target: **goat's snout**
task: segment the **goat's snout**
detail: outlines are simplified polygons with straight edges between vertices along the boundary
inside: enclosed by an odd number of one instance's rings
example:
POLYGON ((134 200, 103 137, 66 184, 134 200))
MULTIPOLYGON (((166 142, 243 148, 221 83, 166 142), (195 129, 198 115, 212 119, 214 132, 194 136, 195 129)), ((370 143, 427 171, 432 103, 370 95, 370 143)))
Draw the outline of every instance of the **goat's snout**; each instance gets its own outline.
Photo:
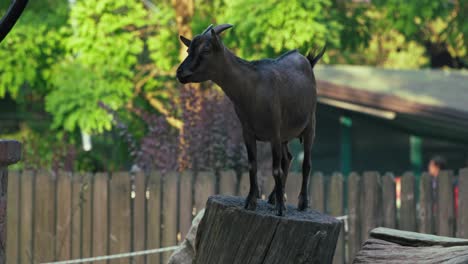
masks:
POLYGON ((180 66, 177 70, 176 76, 178 80, 182 83, 187 83, 187 77, 191 76, 193 73, 192 71, 186 70, 181 67, 180 66))

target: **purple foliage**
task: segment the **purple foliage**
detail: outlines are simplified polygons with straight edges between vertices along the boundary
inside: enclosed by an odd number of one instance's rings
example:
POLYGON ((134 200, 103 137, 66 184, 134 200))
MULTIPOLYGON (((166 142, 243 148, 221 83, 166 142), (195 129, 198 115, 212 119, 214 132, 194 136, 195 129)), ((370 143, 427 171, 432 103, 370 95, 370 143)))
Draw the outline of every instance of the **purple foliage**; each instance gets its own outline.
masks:
MULTIPOLYGON (((98 104, 112 116, 120 135, 125 139, 128 144, 131 156, 134 162, 140 168, 146 170, 156 169, 165 172, 176 169, 180 170, 191 169, 197 172, 202 170, 218 172, 225 169, 234 169, 238 175, 247 170, 248 162, 242 135, 242 129, 231 102, 222 92, 212 88, 206 89, 186 85, 181 87, 178 104, 180 109, 180 115, 184 125, 182 131, 178 131, 169 124, 164 116, 137 110, 132 111, 139 116, 147 126, 147 131, 138 143, 127 126, 118 116, 116 112, 101 102, 98 104)), ((259 145, 259 168, 269 160, 269 150, 259 145)))

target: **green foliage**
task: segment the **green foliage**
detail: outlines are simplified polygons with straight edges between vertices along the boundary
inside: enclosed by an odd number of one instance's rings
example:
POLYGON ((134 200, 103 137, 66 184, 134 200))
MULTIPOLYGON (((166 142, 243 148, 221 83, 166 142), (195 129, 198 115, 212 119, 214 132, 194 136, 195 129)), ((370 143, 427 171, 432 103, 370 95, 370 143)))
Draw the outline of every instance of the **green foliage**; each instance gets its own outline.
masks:
POLYGON ((331 0, 308 1, 304 0, 284 1, 268 0, 263 2, 259 5, 258 1, 250 0, 236 0, 234 1, 226 1, 223 8, 224 12, 216 19, 219 21, 225 21, 234 24, 235 28, 228 36, 227 41, 235 42, 235 46, 239 47, 240 55, 249 58, 270 57, 291 49, 298 49, 304 53, 312 47, 323 46, 327 41, 334 46, 339 46, 339 35, 342 25, 335 19, 336 13, 331 8, 331 0))
POLYGON ((121 1, 103 0, 98 2, 90 0, 78 1, 71 11, 68 25, 72 35, 66 39, 65 45, 69 55, 66 59, 54 67, 51 81, 55 88, 46 96, 46 110, 54 116, 54 128, 62 128, 69 131, 73 131, 78 128, 89 133, 101 133, 106 130, 110 130, 112 126, 111 119, 98 105, 100 100, 114 109, 122 108, 132 95, 134 70, 145 43, 139 38, 139 30, 146 25, 147 12, 140 1, 119 0, 121 1))
MULTIPOLYGON (((113 124, 110 116, 97 105, 101 101, 124 116, 136 138, 144 137, 147 127, 135 120, 134 112, 124 113, 126 109, 140 109, 150 112, 166 113, 180 118, 181 110, 170 107, 174 100, 178 85, 173 75, 179 62, 179 46, 175 11, 169 0, 155 1, 125 0, 78 0, 75 4, 62 0, 42 1, 30 1, 25 12, 9 35, 0 45, 0 99, 8 93, 15 101, 15 110, 21 123, 21 133, 26 135, 24 141, 41 141, 30 145, 29 156, 41 157, 35 162, 40 167, 50 167, 54 159, 53 151, 63 149, 61 140, 63 134, 70 135, 67 144, 75 144, 80 149, 80 130, 93 134, 93 153, 78 153, 78 168, 99 170, 106 166, 116 168, 129 161, 125 145, 112 129, 113 124), (117 156, 108 156, 106 151, 112 148, 117 156)), ((390 0, 357 1, 319 0, 314 1, 300 0, 284 1, 270 0, 213 0, 209 1, 195 1, 195 13, 191 23, 194 34, 198 34, 210 24, 232 23, 235 27, 223 35, 226 46, 245 59, 275 57, 288 50, 299 49, 304 55, 309 49, 329 44, 324 60, 328 63, 363 64, 388 68, 415 69, 429 66, 430 50, 427 43, 449 50, 450 55, 468 59, 468 24, 465 17, 468 12, 468 0, 439 1, 425 0, 416 1, 390 0)), ((7 9, 11 1, 1 1, 0 14, 7 9)))
MULTIPOLYGON (((10 93, 12 97, 22 101, 24 94, 43 96, 47 91, 48 86, 49 70, 56 60, 62 56, 63 52, 61 41, 63 37, 63 33, 59 26, 65 22, 67 17, 66 2, 57 0, 40 3, 33 1, 29 4, 24 13, 8 36, 0 45, 0 98, 4 97, 6 92, 10 93), (29 87, 34 87, 34 89, 26 89, 29 87)), ((0 14, 6 9, 10 1, 4 1, 0 7, 0 14)))

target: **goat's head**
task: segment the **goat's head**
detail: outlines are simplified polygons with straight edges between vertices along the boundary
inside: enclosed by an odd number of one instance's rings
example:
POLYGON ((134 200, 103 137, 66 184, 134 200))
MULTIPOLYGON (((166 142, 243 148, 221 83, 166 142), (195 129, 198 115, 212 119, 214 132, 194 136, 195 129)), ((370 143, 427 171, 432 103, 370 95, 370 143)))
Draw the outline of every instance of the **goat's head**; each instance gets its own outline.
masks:
POLYGON ((214 70, 217 69, 219 61, 223 58, 223 53, 224 47, 218 35, 225 30, 233 26, 229 24, 224 24, 214 27, 211 25, 199 35, 195 36, 193 40, 189 40, 183 36, 179 36, 182 42, 188 49, 188 56, 177 69, 177 78, 181 83, 198 82, 202 82, 211 79, 214 70))

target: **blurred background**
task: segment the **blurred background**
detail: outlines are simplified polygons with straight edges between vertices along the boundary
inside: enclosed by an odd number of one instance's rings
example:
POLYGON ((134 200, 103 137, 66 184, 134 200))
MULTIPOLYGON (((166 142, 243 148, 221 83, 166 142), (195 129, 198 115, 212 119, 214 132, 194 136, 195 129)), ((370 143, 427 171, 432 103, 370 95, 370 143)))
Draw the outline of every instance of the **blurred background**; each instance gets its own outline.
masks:
MULTIPOLYGON (((339 171, 347 173, 353 170, 402 171, 410 169, 419 172, 424 169, 430 157, 437 154, 447 157, 449 169, 466 166, 468 158, 468 116, 467 73, 468 5, 466 0, 431 1, 373 0, 262 1, 242 0, 225 1, 219 0, 204 1, 184 0, 164 1, 138 0, 72 0, 66 1, 48 0, 31 2, 10 35, 0 46, 0 137, 24 141, 24 160, 16 167, 93 171, 129 170, 132 166, 175 169, 197 166, 208 168, 242 166, 243 146, 236 117, 232 116, 230 103, 213 83, 181 86, 175 78, 175 69, 187 54, 178 39, 179 34, 190 38, 204 30, 210 24, 232 23, 234 28, 224 33, 223 40, 226 46, 245 59, 258 59, 277 56, 291 49, 299 49, 302 53, 328 45, 328 49, 316 72, 320 97, 319 101, 316 143, 314 147, 313 168, 325 172, 339 171)), ((292 169, 298 169, 301 161, 301 145, 293 141, 292 146, 296 158, 292 169)), ((263 166, 269 166, 269 149, 265 149, 266 157, 263 166)), ((5 11, 10 3, 2 0, 0 11, 5 11)))

